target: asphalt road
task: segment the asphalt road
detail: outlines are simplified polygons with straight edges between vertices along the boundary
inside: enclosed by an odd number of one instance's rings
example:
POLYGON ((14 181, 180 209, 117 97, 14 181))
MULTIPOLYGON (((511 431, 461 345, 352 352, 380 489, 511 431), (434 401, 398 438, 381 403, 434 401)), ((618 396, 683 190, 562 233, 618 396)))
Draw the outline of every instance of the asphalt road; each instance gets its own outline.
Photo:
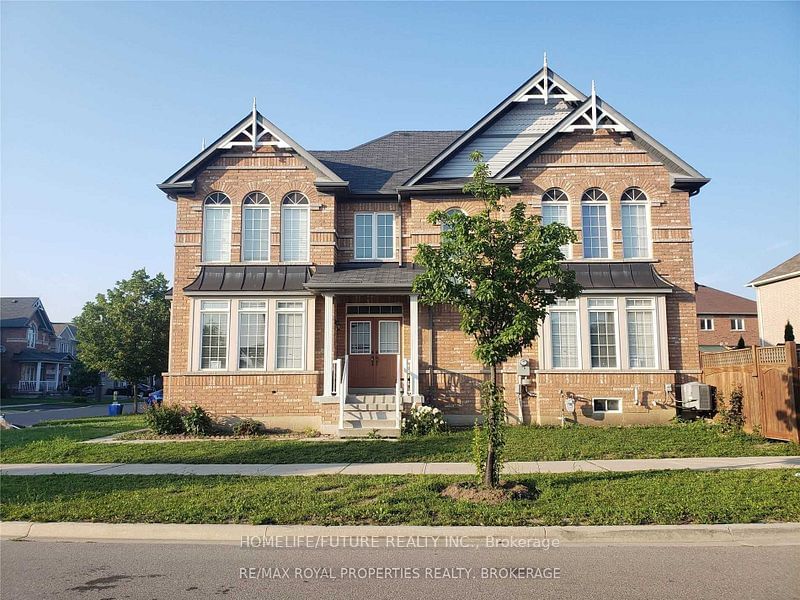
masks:
POLYGON ((610 599, 692 599, 776 599, 787 600, 800 598, 800 546, 566 546, 544 549, 454 548, 401 549, 391 548, 324 549, 244 548, 229 545, 5 541, 0 544, 0 578, 3 597, 18 600, 60 598, 100 599, 265 598, 419 599, 474 598, 610 599), (394 568, 398 578, 382 578, 368 568, 394 568), (520 579, 509 579, 513 568, 520 579))
MULTIPOLYGON (((61 405, 36 404, 17 408, 2 408, 0 411, 8 422, 16 425, 29 426, 45 420, 55 420, 108 415, 108 404, 83 406, 79 407, 65 407, 61 405)), ((132 404, 123 403, 123 413, 129 415, 132 411, 132 404)), ((144 402, 140 402, 139 410, 144 411, 144 402)))

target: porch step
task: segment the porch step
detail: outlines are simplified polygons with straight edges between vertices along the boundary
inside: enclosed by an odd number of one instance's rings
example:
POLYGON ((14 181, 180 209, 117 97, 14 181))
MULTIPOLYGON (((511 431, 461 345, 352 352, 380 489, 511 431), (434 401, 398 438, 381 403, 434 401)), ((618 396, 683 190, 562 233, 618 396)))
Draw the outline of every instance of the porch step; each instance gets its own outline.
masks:
POLYGON ((348 394, 346 403, 372 403, 395 404, 395 395, 393 394, 348 394))
POLYGON ((399 428, 373 428, 369 429, 355 428, 338 429, 338 436, 341 438, 365 438, 369 437, 392 438, 400 438, 400 432, 399 428))
POLYGON ((393 412, 395 409, 395 402, 389 403, 353 402, 351 403, 346 403, 344 408, 346 412, 359 411, 388 411, 393 412))
POLYGON ((393 407, 391 411, 385 410, 346 410, 344 414, 344 420, 349 422, 364 421, 373 421, 371 420, 387 422, 391 420, 393 425, 395 424, 395 413, 393 407))

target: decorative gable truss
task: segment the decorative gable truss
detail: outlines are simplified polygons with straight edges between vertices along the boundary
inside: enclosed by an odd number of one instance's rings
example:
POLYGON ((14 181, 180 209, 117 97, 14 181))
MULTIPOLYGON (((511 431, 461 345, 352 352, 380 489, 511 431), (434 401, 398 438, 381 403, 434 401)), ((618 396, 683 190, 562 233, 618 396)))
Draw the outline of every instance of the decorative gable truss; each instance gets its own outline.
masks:
POLYGON ((573 132, 583 130, 597 131, 599 129, 603 129, 621 132, 630 132, 631 130, 620 121, 611 115, 603 109, 601 100, 600 102, 596 95, 594 82, 592 82, 592 91, 591 96, 584 106, 580 108, 560 126, 559 131, 563 133, 573 132))
POLYGON ((527 102, 531 100, 540 100, 547 104, 551 98, 559 99, 570 102, 583 100, 568 89, 567 86, 554 79, 553 72, 547 67, 547 58, 545 53, 544 63, 544 67, 536 79, 513 98, 513 102, 527 102))
POLYGON ((259 147, 268 146, 273 146, 277 148, 289 148, 292 146, 273 131, 261 120, 258 117, 254 101, 252 117, 251 119, 229 135, 219 144, 219 148, 224 149, 230 149, 236 147, 249 147, 255 150, 259 147))

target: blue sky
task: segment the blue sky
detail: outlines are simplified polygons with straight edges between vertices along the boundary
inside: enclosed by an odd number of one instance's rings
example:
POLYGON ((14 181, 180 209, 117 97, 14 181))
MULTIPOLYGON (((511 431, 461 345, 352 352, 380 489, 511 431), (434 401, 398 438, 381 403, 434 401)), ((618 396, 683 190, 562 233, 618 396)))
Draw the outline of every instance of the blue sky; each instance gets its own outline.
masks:
POLYGON ((308 149, 344 149, 396 129, 465 129, 540 67, 544 49, 554 70, 585 92, 595 78, 599 95, 713 180, 693 201, 696 276, 699 282, 747 295, 744 283, 800 250, 800 8, 799 3, 365 3, 151 3, 2 3, 1 221, 2 295, 40 295, 53 320, 71 319, 89 299, 138 267, 172 276, 175 207, 154 187, 199 151, 202 137, 211 141, 246 114, 255 95, 261 111, 308 149))

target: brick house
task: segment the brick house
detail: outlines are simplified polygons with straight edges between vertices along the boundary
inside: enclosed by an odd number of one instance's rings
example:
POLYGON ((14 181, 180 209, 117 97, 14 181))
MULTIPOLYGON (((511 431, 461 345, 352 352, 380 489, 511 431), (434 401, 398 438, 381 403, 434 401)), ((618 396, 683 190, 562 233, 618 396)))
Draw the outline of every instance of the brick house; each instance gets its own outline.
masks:
POLYGON ((522 201, 547 222, 559 220, 575 229, 580 240, 566 250, 566 267, 574 270, 585 291, 579 299, 553 307, 536 346, 524 354, 530 377, 516 359, 503 366, 503 378, 511 419, 528 423, 558 423, 561 418, 595 424, 659 423, 674 417, 674 386, 697 377, 699 368, 690 210, 690 199, 708 180, 592 92, 586 95, 545 66, 466 131, 396 131, 345 151, 307 151, 255 109, 159 186, 176 205, 177 219, 169 368, 164 385, 167 402, 199 403, 220 417, 258 417, 273 426, 313 427, 343 436, 371 430, 396 434, 400 404, 423 401, 440 407, 451 424, 471 424, 478 412, 477 387, 489 372, 473 358, 471 341, 459 331, 459 315, 447 306, 423 307, 412 292, 415 247, 421 242, 436 244, 441 231, 426 220, 434 208, 475 212, 481 204, 460 191, 471 174, 470 151, 481 149, 496 181, 513 189, 508 205, 522 201))
POLYGON ((800 252, 751 281, 748 286, 755 288, 757 297, 759 341, 761 345, 775 345, 783 343, 785 326, 788 320, 793 326, 796 338, 800 339, 800 252))
POLYGON ((701 351, 721 351, 736 346, 741 336, 747 346, 759 345, 757 308, 755 301, 720 290, 696 283, 696 300, 698 323, 698 339, 701 351))
POLYGON ((61 342, 70 335, 65 327, 56 329, 48 317, 40 299, 35 297, 3 297, 0 301, 0 342, 2 346, 0 372, 2 376, 3 389, 9 393, 30 394, 42 394, 66 389, 66 379, 75 354, 61 342))

